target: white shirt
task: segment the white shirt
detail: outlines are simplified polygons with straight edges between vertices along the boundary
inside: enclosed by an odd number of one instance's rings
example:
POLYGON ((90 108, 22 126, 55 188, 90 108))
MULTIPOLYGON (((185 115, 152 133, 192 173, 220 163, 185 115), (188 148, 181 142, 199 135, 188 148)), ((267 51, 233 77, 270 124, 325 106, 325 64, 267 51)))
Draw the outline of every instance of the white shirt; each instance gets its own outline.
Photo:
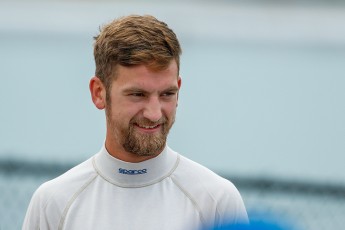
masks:
POLYGON ((97 229, 101 230, 120 229, 132 230, 141 229, 188 230, 209 228, 223 224, 248 222, 248 217, 241 196, 233 184, 204 167, 182 156, 166 147, 161 154, 154 158, 138 163, 132 163, 124 162, 112 157, 103 146, 99 153, 55 179, 47 182, 40 186, 32 197, 23 225, 23 230, 56 230, 92 230, 97 229))

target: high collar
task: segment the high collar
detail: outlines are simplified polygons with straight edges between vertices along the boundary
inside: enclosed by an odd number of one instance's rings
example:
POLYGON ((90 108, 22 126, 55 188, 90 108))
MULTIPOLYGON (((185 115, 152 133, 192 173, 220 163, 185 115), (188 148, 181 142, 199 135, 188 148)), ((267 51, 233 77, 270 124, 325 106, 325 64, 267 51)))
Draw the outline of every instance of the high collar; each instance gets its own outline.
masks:
POLYGON ((150 185, 158 182, 169 176, 173 172, 177 166, 179 161, 179 155, 166 146, 162 152, 157 156, 148 160, 142 162, 136 163, 131 163, 119 160, 120 159, 115 158, 109 154, 104 145, 103 146, 99 153, 94 157, 93 162, 95 169, 104 179, 113 184, 122 187, 142 187, 150 185))

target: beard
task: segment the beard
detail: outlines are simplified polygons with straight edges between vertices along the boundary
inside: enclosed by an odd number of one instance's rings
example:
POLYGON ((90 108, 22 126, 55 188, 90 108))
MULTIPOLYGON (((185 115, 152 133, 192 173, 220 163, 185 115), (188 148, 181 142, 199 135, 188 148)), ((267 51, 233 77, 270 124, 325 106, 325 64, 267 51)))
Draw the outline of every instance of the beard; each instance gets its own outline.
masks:
POLYGON ((166 144, 168 134, 175 120, 175 115, 170 119, 164 116, 158 122, 153 122, 145 118, 137 119, 139 118, 132 118, 127 126, 123 124, 120 124, 111 119, 111 115, 107 120, 115 138, 115 141, 119 141, 123 148, 128 152, 135 154, 139 156, 154 156, 159 154, 164 148, 166 144), (153 133, 144 133, 137 130, 137 125, 142 126, 153 126, 160 125, 160 129, 159 132, 153 133))

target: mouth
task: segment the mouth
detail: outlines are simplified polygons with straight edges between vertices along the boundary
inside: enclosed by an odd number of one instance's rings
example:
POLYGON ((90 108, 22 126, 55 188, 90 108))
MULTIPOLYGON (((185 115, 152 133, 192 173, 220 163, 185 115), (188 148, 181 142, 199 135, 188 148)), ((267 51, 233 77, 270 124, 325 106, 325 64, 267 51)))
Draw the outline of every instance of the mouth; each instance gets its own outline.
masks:
POLYGON ((135 123, 135 126, 140 130, 147 133, 152 133, 158 131, 160 129, 162 125, 160 124, 150 125, 146 125, 135 123))

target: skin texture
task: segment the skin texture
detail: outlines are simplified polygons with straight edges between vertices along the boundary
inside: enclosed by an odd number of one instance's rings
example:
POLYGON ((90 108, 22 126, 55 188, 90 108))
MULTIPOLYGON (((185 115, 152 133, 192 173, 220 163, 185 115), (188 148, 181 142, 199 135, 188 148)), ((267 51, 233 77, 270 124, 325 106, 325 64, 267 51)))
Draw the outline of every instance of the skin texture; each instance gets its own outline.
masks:
POLYGON ((127 162, 140 162, 154 157, 160 154, 165 146, 168 133, 174 122, 178 100, 178 94, 181 84, 181 79, 178 75, 178 70, 176 62, 173 59, 165 70, 152 70, 143 65, 139 65, 127 67, 118 65, 116 68, 116 78, 112 83, 109 93, 109 100, 106 100, 106 89, 98 77, 93 77, 90 81, 90 90, 93 102, 97 108, 106 110, 107 126, 105 146, 109 153, 114 157, 127 162))

